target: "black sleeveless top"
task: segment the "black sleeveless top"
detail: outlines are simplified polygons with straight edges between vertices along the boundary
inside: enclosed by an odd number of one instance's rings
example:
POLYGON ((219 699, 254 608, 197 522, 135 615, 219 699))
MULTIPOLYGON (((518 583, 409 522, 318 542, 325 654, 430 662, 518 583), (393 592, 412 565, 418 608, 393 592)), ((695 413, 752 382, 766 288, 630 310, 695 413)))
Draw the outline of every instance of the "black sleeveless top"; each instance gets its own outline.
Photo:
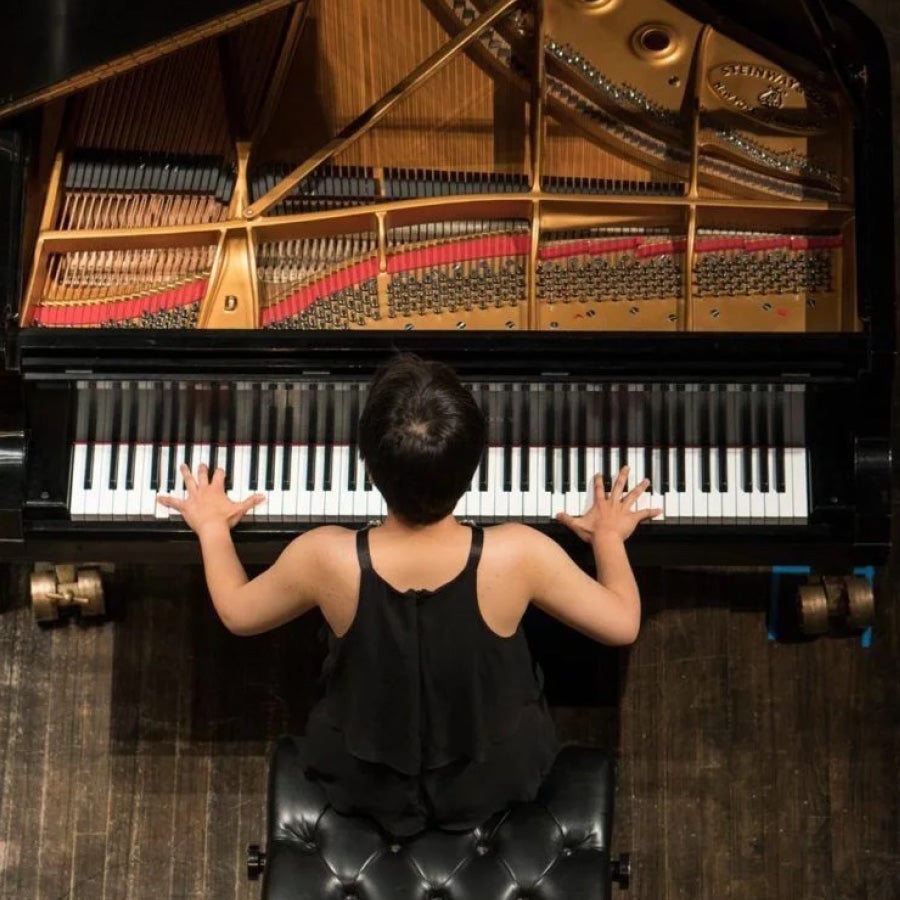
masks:
POLYGON ((483 542, 483 531, 473 526, 471 550, 463 571, 438 589, 397 591, 376 573, 371 564, 367 529, 356 534, 361 573, 360 594, 355 619, 343 637, 330 636, 330 649, 324 666, 325 696, 311 714, 307 730, 308 770, 325 784, 332 804, 340 811, 367 812, 394 834, 408 834, 430 825, 469 828, 512 801, 532 799, 558 748, 553 725, 546 708, 541 685, 521 625, 509 639, 497 635, 484 622, 477 601, 476 575, 483 542))

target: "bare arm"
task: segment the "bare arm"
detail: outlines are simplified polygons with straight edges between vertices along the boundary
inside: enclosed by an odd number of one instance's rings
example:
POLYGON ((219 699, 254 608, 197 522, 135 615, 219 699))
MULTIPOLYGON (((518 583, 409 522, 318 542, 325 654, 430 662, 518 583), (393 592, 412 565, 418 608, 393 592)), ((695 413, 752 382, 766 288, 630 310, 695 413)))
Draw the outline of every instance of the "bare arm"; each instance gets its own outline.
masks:
POLYGON ((275 628, 303 614, 318 604, 314 586, 320 582, 318 578, 318 552, 323 536, 320 529, 307 533, 296 539, 283 551, 274 564, 250 581, 238 559, 228 526, 206 526, 199 534, 207 585, 215 609, 226 628, 237 635, 255 635, 275 628))
POLYGON ((608 498, 598 475, 594 481, 594 503, 589 511, 579 518, 560 513, 559 520, 592 545, 597 571, 597 580, 592 579, 578 567, 556 543, 529 528, 527 565, 532 586, 533 602, 546 612, 600 642, 615 645, 633 643, 639 631, 641 614, 640 595, 625 549, 625 542, 639 522, 658 514, 659 510, 633 510, 634 503, 647 486, 646 481, 625 495, 627 469, 622 469, 608 498))
POLYGON ((207 585, 213 604, 224 625, 235 634, 252 635, 272 629, 304 613, 316 605, 315 587, 322 582, 318 575, 321 550, 331 529, 316 529, 294 540, 282 553, 272 566, 250 581, 235 551, 230 531, 248 509, 262 501, 262 495, 255 495, 240 503, 229 501, 224 490, 224 471, 218 468, 210 480, 207 466, 200 465, 196 480, 185 465, 182 470, 188 494, 187 498, 160 497, 158 502, 178 511, 199 537, 207 585))

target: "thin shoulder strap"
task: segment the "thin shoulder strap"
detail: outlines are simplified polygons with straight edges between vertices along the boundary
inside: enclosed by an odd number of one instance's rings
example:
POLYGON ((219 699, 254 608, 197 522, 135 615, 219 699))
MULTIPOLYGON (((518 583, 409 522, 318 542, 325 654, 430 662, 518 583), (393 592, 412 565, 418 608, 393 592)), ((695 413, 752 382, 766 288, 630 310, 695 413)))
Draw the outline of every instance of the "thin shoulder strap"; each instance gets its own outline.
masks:
POLYGON ((369 528, 367 527, 356 532, 356 544, 357 554, 361 571, 366 573, 372 570, 369 546, 369 528))
POLYGON ((470 552, 467 564, 467 569, 474 570, 477 566, 481 556, 483 544, 483 529, 479 526, 475 525, 471 525, 472 537, 470 552))

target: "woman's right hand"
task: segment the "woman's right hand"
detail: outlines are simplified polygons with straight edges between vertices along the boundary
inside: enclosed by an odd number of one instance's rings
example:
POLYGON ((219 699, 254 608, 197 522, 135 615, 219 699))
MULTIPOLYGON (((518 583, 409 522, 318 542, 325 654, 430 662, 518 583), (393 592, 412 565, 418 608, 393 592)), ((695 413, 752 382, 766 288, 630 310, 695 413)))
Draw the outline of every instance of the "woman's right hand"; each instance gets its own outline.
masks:
POLYGON ((558 513, 555 519, 568 527, 583 540, 590 543, 598 537, 607 534, 617 535, 624 542, 641 522, 659 515, 664 511, 660 508, 635 510, 633 506, 649 485, 649 480, 645 479, 625 494, 629 467, 625 466, 620 471, 609 494, 605 493, 602 476, 598 474, 594 476, 594 498, 592 506, 582 515, 574 517, 564 512, 558 513))

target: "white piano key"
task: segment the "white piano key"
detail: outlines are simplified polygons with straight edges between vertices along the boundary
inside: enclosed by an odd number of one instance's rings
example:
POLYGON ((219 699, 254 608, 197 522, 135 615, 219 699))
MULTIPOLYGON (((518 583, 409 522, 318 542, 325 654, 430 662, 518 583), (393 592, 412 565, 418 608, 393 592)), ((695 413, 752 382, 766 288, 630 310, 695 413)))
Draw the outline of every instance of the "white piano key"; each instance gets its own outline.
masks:
MULTIPOLYGON (((784 464, 784 484, 785 490, 777 494, 779 514, 779 518, 785 520, 791 519, 795 516, 794 506, 793 475, 794 477, 793 465, 788 450, 790 448, 785 448, 782 452, 782 456, 784 464)), ((806 512, 802 513, 805 517, 806 512)))
POLYGON ((736 500, 736 515, 739 520, 748 519, 752 516, 752 491, 746 491, 744 488, 744 480, 743 473, 745 464, 744 457, 744 452, 742 448, 735 448, 736 464, 736 482, 733 488, 736 500))
MULTIPOLYGON (((148 482, 147 492, 153 495, 153 517, 162 520, 169 519, 173 513, 169 508, 156 502, 159 496, 175 496, 175 490, 170 491, 168 485, 168 477, 170 457, 177 452, 177 446, 167 445, 162 445, 160 449, 160 478, 158 491, 150 491, 148 482)), ((176 476, 177 474, 177 461, 176 463, 176 476)))
POLYGON ((109 483, 112 455, 112 444, 105 443, 96 446, 95 453, 96 465, 93 484, 95 501, 93 514, 100 517, 112 516, 114 505, 114 495, 109 483))
MULTIPOLYGON (((120 455, 118 469, 117 487, 114 493, 114 518, 128 519, 134 516, 135 499, 137 493, 134 489, 128 490, 127 474, 129 451, 129 446, 126 441, 120 445, 120 455)), ((134 451, 136 455, 137 448, 135 446, 134 451)), ((135 472, 137 462, 135 459, 135 472)))
POLYGON ((522 456, 522 450, 517 447, 512 449, 512 489, 509 494, 508 507, 507 515, 510 519, 519 520, 522 518, 524 507, 524 494, 521 488, 522 456))
POLYGON ((688 449, 686 453, 686 463, 688 475, 687 489, 693 498, 693 517, 701 523, 708 519, 709 511, 709 493, 703 491, 702 468, 702 451, 700 447, 688 449))
MULTIPOLYGON (((629 447, 627 454, 627 463, 629 467, 629 491, 637 486, 645 476, 644 471, 643 448, 629 447)), ((634 509, 639 509, 650 508, 646 490, 638 499, 634 505, 634 509)))
POLYGON ((347 448, 336 445, 332 445, 331 482, 330 489, 325 491, 324 515, 326 520, 340 520, 342 508, 341 500, 342 492, 346 479, 345 471, 346 465, 347 448))
POLYGON ((69 510, 73 519, 83 518, 86 513, 86 491, 84 486, 87 464, 87 444, 82 442, 76 442, 73 447, 70 470, 69 510))
POLYGON ((489 514, 496 519, 504 520, 508 518, 508 495, 504 490, 503 474, 504 450, 499 447, 490 447, 489 452, 488 483, 488 493, 493 502, 493 511, 489 514))
MULTIPOLYGON (((648 508, 663 509, 664 511, 665 503, 661 490, 662 450, 659 448, 654 448, 651 452, 651 471, 648 475, 651 481, 650 486, 647 493, 649 497, 648 508)), ((656 522, 662 521, 665 518, 663 512, 652 520, 656 522)))
MULTIPOLYGON (((696 499, 693 487, 693 475, 696 465, 691 447, 684 450, 683 458, 685 475, 684 484, 685 491, 678 491, 679 517, 686 520, 694 520, 696 499)), ((673 478, 673 488, 677 486, 677 478, 673 478)), ((674 477, 676 471, 673 466, 672 473, 674 477)))
POLYGON ((538 488, 537 501, 537 520, 541 524, 554 517, 557 512, 561 510, 561 505, 552 491, 547 491, 546 476, 546 461, 548 452, 546 448, 539 448, 537 470, 532 477, 536 478, 538 488))
POLYGON ((235 443, 233 451, 232 476, 230 489, 226 488, 226 494, 232 502, 241 502, 251 493, 248 489, 249 473, 248 463, 249 449, 245 444, 235 443))
POLYGON ((769 521, 776 522, 780 518, 779 495, 776 489, 775 468, 775 451, 772 447, 768 449, 761 451, 767 454, 769 477, 768 491, 762 495, 763 499, 764 517, 769 521))
POLYGON ((282 485, 282 474, 284 462, 284 446, 278 443, 271 450, 266 464, 272 466, 272 475, 271 488, 267 476, 267 469, 263 471, 263 491, 266 495, 267 499, 264 512, 266 520, 276 521, 283 518, 284 498, 285 492, 282 485))
POLYGON ((808 515, 809 506, 808 495, 808 475, 806 455, 805 450, 801 448, 790 448, 791 469, 793 473, 792 480, 793 510, 794 518, 801 518, 805 519, 808 515))
POLYGON ((722 516, 727 521, 734 521, 738 515, 738 506, 737 497, 740 487, 739 448, 727 447, 726 452, 726 463, 727 491, 722 494, 722 516))
POLYGON ((670 520, 678 518, 680 514, 681 502, 681 494, 676 490, 677 484, 675 463, 676 465, 676 450, 670 447, 668 450, 664 451, 667 455, 668 469, 669 473, 668 490, 665 494, 663 504, 665 517, 670 520))
POLYGON ((311 505, 313 520, 320 523, 324 518, 324 513, 326 500, 324 486, 324 466, 325 456, 324 449, 321 445, 316 448, 315 461, 314 487, 311 499, 311 505))
MULTIPOLYGON (((382 497, 373 483, 369 491, 363 490, 364 501, 365 518, 370 521, 382 518, 382 497)), ((362 484, 364 488, 365 483, 363 478, 362 484)))
MULTIPOLYGON (((136 442, 132 449, 134 456, 132 489, 128 492, 129 496, 126 503, 126 515, 131 520, 141 520, 144 516, 143 507, 144 484, 149 484, 152 444, 140 443, 136 442)), ((137 432, 140 436, 149 434, 151 421, 150 416, 150 405, 142 399, 147 388, 143 388, 134 392, 133 403, 137 403, 137 432)))
POLYGON ((135 482, 139 492, 138 507, 138 516, 142 519, 152 519, 158 517, 157 509, 161 507, 156 502, 158 495, 166 493, 166 470, 163 463, 168 460, 162 446, 155 448, 154 443, 141 445, 144 454, 143 469, 139 481, 137 467, 135 473, 135 482), (151 487, 151 479, 154 453, 154 449, 157 450, 159 481, 160 490, 151 487))
POLYGON ((200 464, 205 464, 208 469, 208 476, 212 478, 212 472, 209 468, 211 457, 211 445, 206 442, 199 442, 194 445, 194 451, 192 461, 192 473, 196 480, 198 477, 200 464))
POLYGON ((760 489, 760 454, 765 451, 755 446, 751 452, 752 489, 750 495, 750 516, 754 519, 761 519, 765 518, 765 510, 764 495, 760 489))
POLYGON ((528 454, 528 489, 522 499, 522 518, 533 521, 539 517, 540 495, 540 482, 538 478, 541 462, 541 450, 537 447, 529 446, 527 450, 528 454))
POLYGON ((268 457, 268 445, 264 443, 258 446, 257 453, 256 482, 255 487, 251 483, 253 471, 252 466, 252 447, 248 453, 248 479, 243 492, 244 496, 251 493, 260 493, 266 495, 266 502, 253 507, 248 513, 248 518, 263 520, 267 519, 270 502, 269 493, 266 489, 266 469, 268 457))
POLYGON ((710 451, 710 491, 707 497, 708 506, 707 513, 709 521, 718 521, 722 519, 723 513, 723 502, 724 496, 720 489, 719 479, 720 461, 720 447, 714 445, 710 451))
POLYGON ((292 454, 291 464, 292 472, 291 476, 293 501, 290 506, 296 519, 302 522, 309 522, 311 518, 311 494, 307 489, 307 473, 309 457, 309 447, 305 445, 296 445, 292 454))
POLYGON ((357 449, 355 450, 356 462, 356 471, 353 485, 348 487, 349 509, 354 520, 361 520, 365 518, 365 506, 366 500, 364 496, 364 465, 357 449))

